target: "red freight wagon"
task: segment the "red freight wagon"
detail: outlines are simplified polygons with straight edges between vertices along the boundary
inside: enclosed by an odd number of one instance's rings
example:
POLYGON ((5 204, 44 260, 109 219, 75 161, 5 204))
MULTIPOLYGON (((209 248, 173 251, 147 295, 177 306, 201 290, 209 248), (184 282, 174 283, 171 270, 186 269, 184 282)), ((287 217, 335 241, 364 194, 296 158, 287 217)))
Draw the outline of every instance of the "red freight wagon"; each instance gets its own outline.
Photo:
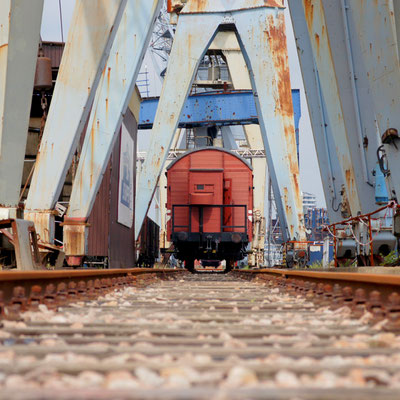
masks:
POLYGON ((245 257, 247 245, 252 239, 253 181, 252 168, 246 161, 234 153, 218 148, 203 148, 188 152, 173 162, 167 169, 167 183, 168 187, 167 208, 169 217, 167 231, 169 239, 174 245, 177 258, 185 262, 186 269, 194 270, 194 260, 204 260, 204 264, 212 264, 213 261, 226 260, 226 269, 230 270, 233 266, 234 262, 245 257))

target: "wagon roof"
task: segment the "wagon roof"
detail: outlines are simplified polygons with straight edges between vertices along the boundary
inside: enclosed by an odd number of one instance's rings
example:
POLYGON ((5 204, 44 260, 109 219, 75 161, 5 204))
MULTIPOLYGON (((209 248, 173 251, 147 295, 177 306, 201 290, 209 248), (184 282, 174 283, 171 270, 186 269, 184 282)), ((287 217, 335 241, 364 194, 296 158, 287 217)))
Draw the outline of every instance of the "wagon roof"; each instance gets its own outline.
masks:
POLYGON ((235 153, 231 151, 222 148, 214 147, 201 147, 191 150, 189 150, 185 153, 179 157, 172 161, 166 169, 168 170, 174 165, 182 159, 193 153, 206 150, 214 151, 218 151, 227 153, 237 158, 245 164, 249 169, 253 170, 253 168, 247 161, 247 160, 235 153))

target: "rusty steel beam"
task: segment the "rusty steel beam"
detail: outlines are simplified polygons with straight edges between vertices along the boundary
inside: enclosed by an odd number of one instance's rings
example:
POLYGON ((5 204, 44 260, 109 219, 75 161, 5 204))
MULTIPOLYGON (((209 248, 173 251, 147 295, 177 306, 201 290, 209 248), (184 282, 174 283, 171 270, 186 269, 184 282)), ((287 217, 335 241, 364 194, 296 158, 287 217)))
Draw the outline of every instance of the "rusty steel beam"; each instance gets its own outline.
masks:
MULTIPOLYGON (((249 265, 264 265, 265 222, 264 209, 266 194, 266 187, 267 161, 265 156, 262 158, 251 160, 253 168, 254 181, 258 183, 254 186, 253 233, 253 240, 251 244, 252 253, 248 255, 249 261, 249 265)), ((247 90, 251 89, 251 83, 248 69, 235 34, 235 32, 219 32, 210 47, 210 50, 221 50, 225 56, 233 86, 237 90, 247 90)), ((259 125, 248 125, 243 128, 250 150, 260 149, 264 147, 262 134, 259 125)), ((236 144, 232 138, 223 131, 227 128, 221 127, 225 147, 229 149, 237 149, 236 144), (225 146, 225 142, 229 143, 229 147, 225 146)), ((277 200, 279 209, 283 210, 282 198, 278 197, 277 200)), ((287 227, 284 227, 283 231, 287 231, 287 227)))
POLYGON ((277 190, 283 198, 285 209, 280 216, 283 221, 288 221, 288 232, 284 232, 285 239, 305 240, 301 195, 298 180, 298 170, 293 117, 293 107, 291 99, 283 10, 282 8, 270 8, 264 3, 259 2, 257 8, 252 8, 253 1, 242 1, 251 8, 237 11, 235 6, 224 4, 224 14, 217 8, 223 5, 219 2, 210 5, 210 9, 202 8, 203 3, 193 0, 188 3, 180 14, 175 39, 152 134, 149 153, 140 176, 137 191, 135 235, 138 236, 169 149, 185 101, 200 59, 207 49, 220 24, 236 25, 240 45, 251 73, 253 89, 256 94, 256 101, 266 154, 272 167, 272 175, 277 177, 277 190), (208 12, 207 18, 196 18, 198 12, 208 12), (266 41, 263 32, 268 32, 271 39, 266 41), (268 120, 268 133, 265 127, 268 120), (180 82, 178 88, 175 82, 180 82))
POLYGON ((286 31, 283 9, 277 9, 265 8, 245 11, 237 14, 235 21, 240 46, 249 70, 258 113, 260 126, 270 174, 276 199, 282 198, 282 203, 277 202, 279 218, 283 228, 287 227, 287 231, 283 230, 283 236, 285 241, 289 240, 306 241, 302 200, 300 187, 292 101, 286 38, 286 31), (284 207, 283 211, 279 204, 284 207))
POLYGON ((0 137, 0 207, 7 208, 0 211, 0 219, 16 216, 15 211, 18 206, 20 193, 25 153, 34 80, 43 7, 43 0, 22 1, 12 0, 1 0, 0 5, 0 137), (10 209, 14 209, 14 213, 10 209))
POLYGON ((117 137, 121 124, 134 90, 137 77, 152 34, 153 26, 161 6, 161 0, 140 0, 142 1, 128 0, 124 14, 111 50, 109 58, 103 72, 100 84, 95 97, 72 190, 69 206, 64 224, 64 231, 69 233, 63 238, 67 256, 85 256, 85 238, 87 234, 86 221, 90 214, 105 170, 117 137), (77 249, 76 242, 82 244, 77 249))
POLYGON ((127 0, 76 0, 74 12, 49 112, 34 171, 25 209, 25 218, 34 222, 38 232, 45 242, 52 243, 54 236, 54 224, 53 209, 61 191, 81 134, 86 123, 93 100, 108 56, 124 11, 127 0))

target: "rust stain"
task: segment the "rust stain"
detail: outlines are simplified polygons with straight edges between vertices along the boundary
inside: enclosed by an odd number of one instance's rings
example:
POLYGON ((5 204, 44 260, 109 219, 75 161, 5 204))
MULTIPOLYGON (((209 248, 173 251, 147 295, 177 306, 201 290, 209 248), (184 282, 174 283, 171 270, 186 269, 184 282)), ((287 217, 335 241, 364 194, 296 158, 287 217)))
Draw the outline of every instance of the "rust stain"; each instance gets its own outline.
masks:
POLYGON ((107 76, 107 88, 109 94, 110 85, 110 81, 111 67, 108 67, 107 76))
POLYGON ((264 0, 265 5, 269 7, 283 7, 284 5, 284 1, 282 0, 283 1, 268 0, 264 0))
POLYGON ((318 34, 316 33, 315 32, 315 37, 317 48, 318 55, 319 55, 320 49, 320 38, 318 34))
POLYGON ((314 7, 313 0, 304 0, 303 2, 305 11, 305 15, 307 23, 309 27, 309 28, 313 25, 314 17, 314 7))
POLYGON ((283 117, 289 116, 288 117, 293 118, 293 107, 291 95, 290 80, 289 67, 285 29, 284 14, 282 13, 275 18, 271 15, 268 16, 267 21, 267 26, 264 35, 266 35, 272 54, 277 77, 278 97, 275 112, 283 117))
MULTIPOLYGON (((90 133, 90 140, 91 152, 92 156, 90 158, 90 187, 94 186, 93 185, 94 164, 93 155, 94 155, 95 147, 95 135, 96 133, 95 124, 93 121, 92 127, 90 133)), ((97 119, 97 126, 99 125, 99 121, 97 119)))
POLYGON ((199 12, 207 10, 208 6, 208 0, 197 0, 196 3, 197 6, 196 7, 199 12))

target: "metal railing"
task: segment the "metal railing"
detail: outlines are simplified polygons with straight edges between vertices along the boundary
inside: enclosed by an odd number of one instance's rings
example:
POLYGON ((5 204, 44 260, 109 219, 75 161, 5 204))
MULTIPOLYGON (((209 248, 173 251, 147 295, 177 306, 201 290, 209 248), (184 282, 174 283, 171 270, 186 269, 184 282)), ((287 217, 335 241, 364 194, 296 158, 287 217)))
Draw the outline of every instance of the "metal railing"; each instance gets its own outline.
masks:
POLYGON ((204 209, 216 208, 220 210, 220 230, 222 233, 226 229, 245 229, 244 233, 247 234, 247 205, 188 205, 178 204, 172 206, 172 233, 176 232, 176 228, 187 228, 189 233, 192 233, 192 213, 193 209, 198 209, 199 215, 199 233, 203 233, 203 213, 204 209), (244 215, 243 217, 244 221, 244 225, 224 225, 224 210, 229 209, 240 208, 244 209, 244 215), (189 225, 175 225, 175 210, 178 208, 188 208, 189 212, 189 225))

